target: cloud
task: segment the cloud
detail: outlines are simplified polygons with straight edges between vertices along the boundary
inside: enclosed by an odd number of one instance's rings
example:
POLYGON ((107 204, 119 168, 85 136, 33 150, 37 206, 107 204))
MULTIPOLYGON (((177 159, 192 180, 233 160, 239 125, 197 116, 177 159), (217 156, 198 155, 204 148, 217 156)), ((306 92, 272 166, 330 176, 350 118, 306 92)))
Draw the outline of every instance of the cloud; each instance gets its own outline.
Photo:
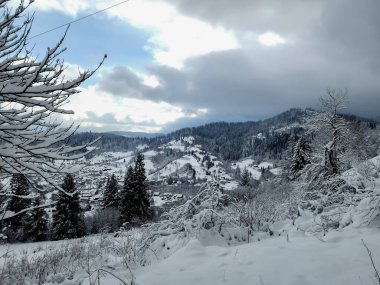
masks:
POLYGON ((56 10, 68 14, 73 17, 77 16, 78 13, 85 10, 89 9, 90 7, 91 2, 87 1, 69 0, 62 1, 56 0, 38 0, 34 2, 33 7, 43 11, 56 10))
MULTIPOLYGON (((80 88, 81 93, 74 96, 65 108, 74 111, 74 115, 66 116, 64 120, 71 120, 86 128, 100 128, 110 130, 119 130, 158 132, 167 124, 174 122, 180 118, 197 116, 197 113, 190 113, 175 105, 167 103, 163 101, 155 101, 144 98, 132 98, 138 92, 125 93, 117 95, 113 86, 111 90, 102 90, 97 84, 84 88, 80 88)), ((146 86, 141 83, 140 87, 146 86)), ((130 70, 127 74, 131 75, 130 70)), ((123 85, 119 85, 121 89, 123 85)), ((109 87, 113 85, 106 85, 109 87)))
MULTIPOLYGON (((239 44, 233 34, 221 27, 215 27, 200 20, 182 15, 170 4, 158 1, 148 0, 141 0, 137 1, 131 1, 108 10, 105 12, 111 17, 116 17, 142 30, 147 31, 151 34, 148 45, 144 48, 151 52, 156 62, 160 64, 165 65, 179 69, 183 67, 185 61, 192 57, 206 54, 215 51, 219 51, 239 48, 239 44)), ((83 0, 79 1, 73 0, 41 0, 36 1, 35 8, 43 10, 56 10, 74 16, 81 12, 90 12, 103 9, 119 2, 118 1, 94 0, 83 0)))
MULTIPOLYGON (((309 1, 287 0, 283 1, 269 0, 241 0, 237 1, 223 0, 205 0, 201 3, 191 0, 140 0, 109 10, 108 17, 117 17, 150 34, 150 40, 146 47, 153 55, 155 61, 139 73, 125 66, 117 66, 102 72, 98 82, 86 91, 94 95, 92 103, 100 105, 93 110, 99 117, 111 112, 119 123, 126 119, 126 114, 131 114, 128 118, 137 124, 151 121, 155 128, 168 129, 220 120, 227 121, 250 120, 265 118, 292 107, 318 107, 320 96, 324 94, 327 87, 349 89, 351 112, 368 117, 379 115, 380 95, 380 39, 379 35, 380 19, 378 15, 380 4, 379 0, 331 0, 309 1), (264 44, 277 43, 275 47, 264 44)), ((78 13, 85 10, 102 8, 113 3, 103 0, 95 0, 90 8, 76 7, 78 13)), ((81 117, 85 117, 90 108, 77 107, 81 117)))
POLYGON ((350 91, 351 111, 362 115, 371 116, 377 115, 380 102, 380 97, 375 95, 380 89, 380 81, 376 80, 376 75, 364 67, 350 68, 351 63, 341 64, 338 59, 330 60, 306 51, 303 46, 288 46, 275 50, 263 48, 251 54, 242 50, 237 50, 213 53, 187 61, 185 69, 179 70, 163 66, 152 66, 149 71, 160 81, 160 86, 151 89, 139 83, 135 91, 127 89, 134 84, 128 84, 134 77, 130 71, 117 68, 103 75, 99 85, 104 92, 109 92, 122 97, 128 97, 136 95, 140 100, 148 100, 158 102, 167 102, 180 108, 184 112, 197 113, 195 121, 203 122, 218 121, 233 121, 262 119, 286 110, 292 107, 319 107, 319 97, 323 95, 327 87, 346 88, 350 91), (198 112, 202 109, 208 110, 203 115, 198 112))
POLYGON ((106 113, 100 116, 93 112, 89 111, 90 112, 86 112, 86 118, 82 118, 80 124, 80 131, 94 131, 98 132, 117 131, 124 131, 126 130, 135 131, 154 132, 162 130, 162 126, 158 125, 153 121, 136 122, 132 120, 128 115, 121 121, 117 120, 114 113, 106 113))

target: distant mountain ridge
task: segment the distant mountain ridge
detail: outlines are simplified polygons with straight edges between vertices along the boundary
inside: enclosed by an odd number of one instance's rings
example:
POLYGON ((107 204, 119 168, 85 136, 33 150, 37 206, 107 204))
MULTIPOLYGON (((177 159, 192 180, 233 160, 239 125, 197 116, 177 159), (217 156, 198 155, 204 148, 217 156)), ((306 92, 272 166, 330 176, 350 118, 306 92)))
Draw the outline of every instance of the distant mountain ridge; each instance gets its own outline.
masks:
MULTIPOLYGON (((97 138, 102 137, 96 145, 98 154, 104 151, 132 151, 148 147, 152 149, 157 149, 162 145, 174 140, 177 141, 190 136, 194 138, 194 144, 201 145, 204 150, 214 155, 222 160, 231 161, 238 160, 250 156, 258 160, 281 160, 284 156, 289 144, 289 140, 293 135, 293 139, 303 134, 307 128, 305 124, 305 119, 310 113, 319 111, 308 109, 293 108, 268 119, 259 121, 237 122, 232 123, 226 122, 218 122, 190 128, 184 128, 168 134, 152 134, 137 132, 79 133, 73 136, 72 141, 73 145, 81 145, 92 141, 97 138)), ((369 120, 351 115, 346 115, 348 120, 366 122, 369 120)))
POLYGON ((154 133, 138 132, 120 131, 109 131, 111 132, 106 132, 106 134, 111 134, 125 137, 130 138, 152 138, 157 137, 165 135, 161 133, 154 133))

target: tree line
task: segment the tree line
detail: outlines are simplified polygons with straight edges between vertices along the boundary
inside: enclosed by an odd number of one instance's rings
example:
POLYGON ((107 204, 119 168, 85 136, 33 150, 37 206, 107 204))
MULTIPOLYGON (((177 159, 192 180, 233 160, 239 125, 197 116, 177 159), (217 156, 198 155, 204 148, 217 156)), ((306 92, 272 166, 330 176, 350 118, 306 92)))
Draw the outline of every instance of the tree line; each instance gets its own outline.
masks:
POLYGON ((14 174, 10 181, 10 189, 7 198, 2 198, 0 205, 6 215, 0 220, 3 236, 10 242, 33 242, 49 240, 59 240, 77 238, 90 234, 98 233, 102 231, 117 231, 121 226, 128 228, 142 225, 150 220, 152 216, 149 197, 146 191, 149 185, 145 173, 144 158, 142 154, 138 154, 135 161, 134 167, 129 166, 126 173, 122 189, 119 189, 115 174, 109 178, 103 195, 104 199, 101 207, 86 217, 80 203, 80 196, 75 184, 72 174, 66 174, 61 187, 65 192, 59 192, 53 199, 54 210, 50 218, 43 204, 45 197, 32 194, 31 185, 24 174, 14 174))

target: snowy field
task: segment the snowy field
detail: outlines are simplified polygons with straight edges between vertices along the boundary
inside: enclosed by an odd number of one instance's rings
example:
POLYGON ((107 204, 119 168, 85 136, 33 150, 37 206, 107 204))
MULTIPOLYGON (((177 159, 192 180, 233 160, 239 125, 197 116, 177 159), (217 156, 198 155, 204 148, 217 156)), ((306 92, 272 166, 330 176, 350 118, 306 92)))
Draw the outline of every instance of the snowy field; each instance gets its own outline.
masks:
MULTIPOLYGON (((253 284, 280 285, 315 285, 326 284, 337 285, 376 284, 375 274, 370 259, 362 242, 362 239, 371 251, 376 265, 380 269, 380 229, 375 227, 368 228, 347 228, 343 230, 331 231, 323 238, 305 234, 303 231, 293 228, 279 236, 272 237, 236 246, 227 246, 224 240, 206 233, 190 240, 185 246, 176 251, 167 258, 160 261, 152 260, 152 265, 136 268, 133 272, 137 285, 189 285, 200 284, 209 285, 230 284, 249 285, 253 284)), ((20 254, 24 251, 36 252, 37 256, 44 247, 47 251, 50 245, 61 246, 68 241, 13 245, 9 247, 5 245, 0 245, 0 256, 8 250, 15 254, 20 254)), ((104 265, 116 275, 127 280, 129 274, 127 270, 116 267, 119 259, 110 255, 109 258, 103 258, 104 265)), ((87 275, 82 273, 59 283, 46 283, 44 284, 85 285, 90 285, 87 275)), ((122 283, 116 280, 114 276, 107 274, 101 280, 101 285, 117 285, 122 283)))
POLYGON ((362 238, 372 252, 379 268, 380 268, 380 228, 366 228, 331 232, 322 241, 312 236, 307 236, 299 231, 291 233, 288 238, 283 236, 267 239, 261 241, 234 247, 214 246, 205 246, 199 240, 193 239, 184 247, 162 262, 139 270, 137 274, 137 282, 141 285, 171 285, 178 284, 185 285, 202 284, 207 285, 234 284, 299 285, 326 284, 337 285, 376 284, 373 270, 365 248, 362 243, 362 238))

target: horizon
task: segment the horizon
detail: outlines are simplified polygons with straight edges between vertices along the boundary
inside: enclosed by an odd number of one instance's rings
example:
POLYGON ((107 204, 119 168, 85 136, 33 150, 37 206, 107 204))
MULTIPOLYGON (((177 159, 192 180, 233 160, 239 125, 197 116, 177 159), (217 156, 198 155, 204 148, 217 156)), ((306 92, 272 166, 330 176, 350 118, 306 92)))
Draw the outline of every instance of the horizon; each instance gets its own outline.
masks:
MULTIPOLYGON (((125 131, 109 130, 98 133, 114 134, 118 133, 130 133, 134 135, 138 134, 147 135, 155 135, 151 137, 165 136, 168 135, 184 129, 192 128, 196 128, 211 124, 225 123, 229 124, 238 123, 236 124, 243 123, 254 123, 272 119, 283 114, 288 112, 292 110, 301 110, 303 111, 310 110, 319 112, 321 110, 314 109, 310 107, 300 108, 293 107, 293 108, 288 109, 277 114, 266 118, 256 120, 236 121, 213 121, 202 124, 189 127, 186 126, 166 132, 157 132, 129 131, 125 131)), ((373 117, 369 117, 361 116, 351 113, 341 113, 344 115, 349 116, 353 116, 359 119, 366 121, 380 122, 380 116, 373 117)), ((90 129, 88 130, 82 130, 81 130, 80 126, 77 133, 83 133, 92 132, 96 133, 98 132, 90 129)))
MULTIPOLYGON (((325 94, 326 88, 348 89, 350 104, 348 111, 359 116, 373 118, 379 116, 380 91, 380 44, 378 18, 376 12, 380 7, 380 3, 373 0, 358 3, 353 0, 346 1, 344 9, 339 1, 320 0, 311 2, 287 1, 285 6, 273 1, 242 1, 242 5, 235 5, 226 0, 215 6, 215 1, 207 0, 202 3, 202 8, 187 0, 129 1, 71 25, 64 42, 68 50, 62 56, 67 64, 66 79, 77 75, 79 70, 94 69, 106 53, 108 58, 96 74, 79 88, 83 92, 73 97, 67 108, 74 111, 75 115, 62 118, 64 122, 75 121, 81 125, 81 129, 102 132, 110 131, 155 132, 166 133, 186 127, 192 127, 219 121, 253 121, 269 118, 294 106, 319 108, 319 98, 325 94)), ((118 0, 103 0, 74 2, 69 0, 39 0, 32 4, 30 10, 35 12, 29 43, 34 46, 34 56, 41 57, 46 52, 46 48, 56 43, 64 33, 64 28, 40 35, 53 28, 81 18, 121 2, 118 0)))

